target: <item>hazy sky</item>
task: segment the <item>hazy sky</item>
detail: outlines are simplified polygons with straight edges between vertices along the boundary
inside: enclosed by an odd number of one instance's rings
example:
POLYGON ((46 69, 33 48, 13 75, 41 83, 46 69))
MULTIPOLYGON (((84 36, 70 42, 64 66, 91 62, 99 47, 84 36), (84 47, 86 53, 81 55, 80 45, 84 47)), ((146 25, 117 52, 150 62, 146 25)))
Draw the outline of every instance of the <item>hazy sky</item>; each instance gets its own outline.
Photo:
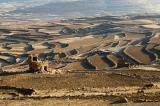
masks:
MULTIPOLYGON (((66 2, 81 1, 86 1, 84 0, 0 0, 0 11, 6 11, 4 10, 8 11, 17 9, 22 8, 26 8, 30 7, 35 6, 46 4, 52 2, 52 3, 57 2, 66 2)), ((125 2, 132 5, 136 5, 141 6, 141 7, 149 10, 150 11, 160 11, 160 0, 95 0, 93 1, 97 1, 97 5, 101 5, 103 6, 107 4, 108 4, 108 2, 123 2, 123 3, 125 2)), ((124 4, 120 4, 118 5, 122 5, 124 4)), ((93 0, 89 0, 91 1, 93 0)))
MULTIPOLYGON (((106 13, 138 13, 136 12, 143 13, 160 13, 160 0, 0 0, 0 13, 6 13, 11 11, 24 9, 25 10, 31 10, 30 8, 36 9, 33 7, 41 6, 43 11, 43 5, 46 6, 44 9, 51 9, 53 13, 57 13, 60 12, 54 8, 58 2, 58 6, 62 6, 60 7, 55 7, 61 9, 60 11, 64 11, 69 13, 71 11, 66 11, 66 8, 64 7, 67 7, 67 10, 74 10, 71 12, 73 12, 77 14, 84 14, 85 11, 91 11, 93 14, 95 10, 96 11, 103 13, 103 12, 106 13), (71 4, 76 4, 76 11, 74 12, 75 7, 71 4), (46 4, 54 4, 52 5, 48 5, 51 7, 47 8, 46 4), (83 9, 83 5, 84 3, 84 7, 83 9), (80 5, 77 4, 80 3, 80 5), (54 12, 53 12, 54 10, 56 11, 54 12), (81 10, 83 11, 78 11, 81 10), (87 7, 88 5, 88 9, 87 7), (63 5, 60 5, 61 4, 63 5), (68 9, 69 8, 71 9, 68 9)), ((63 14, 64 13, 60 13, 58 14, 63 14)), ((45 10, 44 14, 46 12, 45 10)), ((33 14, 35 14, 34 12, 33 14)), ((38 8, 39 10, 39 7, 38 8)), ((36 12, 37 14, 37 11, 36 12)))

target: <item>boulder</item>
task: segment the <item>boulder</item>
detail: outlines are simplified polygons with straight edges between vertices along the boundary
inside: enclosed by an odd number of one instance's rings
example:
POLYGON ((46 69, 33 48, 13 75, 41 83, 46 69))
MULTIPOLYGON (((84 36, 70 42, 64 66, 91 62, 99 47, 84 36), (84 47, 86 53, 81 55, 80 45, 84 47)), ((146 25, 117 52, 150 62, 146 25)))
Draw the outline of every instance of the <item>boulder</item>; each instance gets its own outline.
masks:
POLYGON ((112 100, 111 104, 117 104, 124 103, 128 103, 128 99, 125 97, 119 97, 115 98, 114 100, 112 100))

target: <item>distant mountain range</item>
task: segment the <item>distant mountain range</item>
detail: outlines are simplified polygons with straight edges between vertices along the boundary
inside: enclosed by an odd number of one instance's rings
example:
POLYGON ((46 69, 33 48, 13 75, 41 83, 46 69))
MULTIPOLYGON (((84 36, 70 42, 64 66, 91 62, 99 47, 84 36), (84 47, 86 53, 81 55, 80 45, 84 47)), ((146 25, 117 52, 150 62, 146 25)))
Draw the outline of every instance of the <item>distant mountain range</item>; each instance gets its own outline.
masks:
POLYGON ((4 13, 8 15, 6 16, 19 17, 26 17, 39 18, 58 17, 73 17, 92 16, 96 16, 109 14, 116 15, 128 14, 143 13, 159 13, 160 11, 160 1, 158 0, 141 0, 137 1, 127 0, 30 0, 26 1, 18 0, 0 0, 0 13, 4 13), (5 11, 6 9, 6 13, 5 11))

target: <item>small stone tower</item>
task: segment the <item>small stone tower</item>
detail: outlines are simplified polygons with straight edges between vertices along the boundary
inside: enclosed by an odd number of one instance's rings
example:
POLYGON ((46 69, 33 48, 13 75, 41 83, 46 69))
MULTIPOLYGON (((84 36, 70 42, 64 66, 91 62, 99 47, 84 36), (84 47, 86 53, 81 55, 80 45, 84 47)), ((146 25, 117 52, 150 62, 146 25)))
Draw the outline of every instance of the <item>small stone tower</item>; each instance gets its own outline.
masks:
POLYGON ((48 61, 42 61, 38 60, 38 56, 36 55, 30 55, 28 58, 29 69, 31 72, 35 72, 44 73, 48 72, 48 61))

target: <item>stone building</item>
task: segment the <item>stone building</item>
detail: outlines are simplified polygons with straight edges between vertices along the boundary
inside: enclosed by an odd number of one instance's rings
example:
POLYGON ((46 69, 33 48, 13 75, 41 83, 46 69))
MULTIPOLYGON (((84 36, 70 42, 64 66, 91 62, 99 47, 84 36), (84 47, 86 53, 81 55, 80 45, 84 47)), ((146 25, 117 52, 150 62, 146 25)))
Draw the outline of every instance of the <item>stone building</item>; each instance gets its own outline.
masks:
POLYGON ((49 72, 48 67, 48 61, 42 61, 38 60, 38 56, 36 55, 30 55, 28 58, 29 70, 32 72, 44 73, 49 72))

